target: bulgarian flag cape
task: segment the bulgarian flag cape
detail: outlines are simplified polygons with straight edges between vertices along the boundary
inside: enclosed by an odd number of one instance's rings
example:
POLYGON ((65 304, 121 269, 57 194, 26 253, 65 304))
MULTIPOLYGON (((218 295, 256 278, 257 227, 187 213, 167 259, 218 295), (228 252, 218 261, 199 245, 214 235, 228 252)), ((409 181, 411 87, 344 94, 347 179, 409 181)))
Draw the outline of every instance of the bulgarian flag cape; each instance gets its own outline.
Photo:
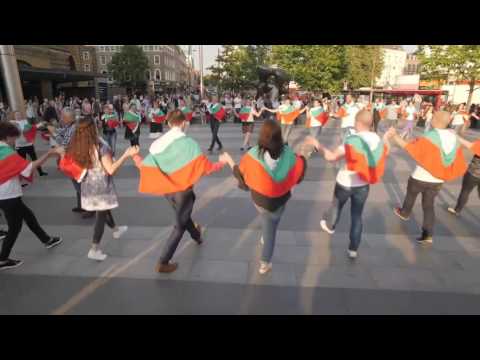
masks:
POLYGON ((193 117, 193 113, 191 109, 189 107, 185 106, 181 108, 182 113, 186 116, 186 120, 190 122, 191 121, 193 117))
POLYGON ((29 123, 27 123, 24 127, 22 131, 22 133, 27 142, 32 143, 35 141, 36 134, 37 132, 37 128, 36 126, 29 123))
POLYGON ((136 132, 140 125, 141 120, 141 116, 139 114, 133 113, 129 110, 124 116, 123 120, 128 128, 134 133, 136 132))
POLYGON ((183 136, 172 141, 162 152, 155 154, 149 154, 145 158, 140 166, 140 175, 139 192, 148 194, 161 195, 184 191, 192 186, 199 181, 201 177, 209 172, 213 165, 202 152, 199 145, 191 137, 183 136))
POLYGON ((324 111, 323 107, 319 106, 321 107, 315 107, 310 110, 309 115, 307 118, 306 125, 307 128, 311 127, 311 117, 315 118, 318 122, 319 121, 323 127, 328 120, 329 116, 328 112, 324 111))
POLYGON ((277 114, 277 119, 281 121, 282 124, 286 124, 288 125, 292 124, 299 114, 299 110, 294 107, 295 106, 289 105, 282 105, 279 107, 279 111, 277 114))
POLYGON ((254 146, 241 160, 239 166, 240 171, 242 174, 245 182, 250 189, 264 196, 272 198, 280 197, 288 193, 299 181, 304 174, 305 166, 304 160, 293 152, 288 146, 285 146, 276 168, 272 170, 268 167, 263 158, 260 154, 258 146, 254 146))
POLYGON ((219 121, 223 121, 225 116, 225 110, 223 106, 219 103, 216 104, 210 107, 209 112, 219 121))
POLYGON ((361 179, 371 184, 375 184, 384 176, 388 147, 380 140, 376 148, 372 150, 366 141, 360 135, 349 135, 345 141, 345 156, 347 169, 351 171, 355 171, 361 179))
POLYGON ((165 121, 166 117, 165 113, 159 108, 157 109, 153 109, 151 115, 152 122, 159 124, 163 123, 165 121))
POLYGON ((107 127, 111 129, 113 129, 117 128, 120 124, 118 117, 116 113, 111 113, 113 114, 105 114, 104 113, 103 118, 107 127))
POLYGON ((434 129, 427 132, 422 136, 411 142, 405 147, 405 149, 419 165, 428 171, 433 176, 442 180, 447 181, 463 176, 467 169, 467 165, 460 145, 457 139, 454 149, 449 154, 443 151, 439 134, 436 129, 434 129))
POLYGON ((58 165, 60 171, 64 173, 68 177, 78 182, 79 184, 83 180, 87 173, 87 169, 83 168, 79 165, 66 153, 61 159, 58 165))
POLYGON ((239 115, 240 119, 242 122, 246 122, 250 116, 252 108, 250 107, 242 107, 239 112, 239 115))
MULTIPOLYGON (((30 162, 23 158, 15 151, 9 146, 5 144, 0 144, 0 185, 11 179, 20 175, 26 168, 30 162)), ((33 177, 33 174, 25 180, 32 181, 33 177)))
POLYGON ((474 142, 472 147, 471 150, 475 155, 480 156, 480 140, 478 140, 474 142))

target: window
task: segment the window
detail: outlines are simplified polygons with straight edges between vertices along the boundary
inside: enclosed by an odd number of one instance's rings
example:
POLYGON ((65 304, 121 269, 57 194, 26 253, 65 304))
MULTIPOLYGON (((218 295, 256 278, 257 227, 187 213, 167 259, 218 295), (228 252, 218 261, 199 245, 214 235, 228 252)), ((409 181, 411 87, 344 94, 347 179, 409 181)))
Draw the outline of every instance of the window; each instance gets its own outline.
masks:
POLYGON ((154 45, 154 51, 159 51, 160 50, 160 46, 158 45, 154 45))
POLYGON ((159 55, 155 55, 154 58, 154 65, 159 65, 160 63, 160 57, 159 55))
POLYGON ((156 69, 155 72, 155 80, 159 80, 157 81, 161 80, 161 74, 159 69, 156 69))
POLYGON ((90 72, 91 71, 90 68, 90 64, 84 64, 84 71, 86 72, 90 72))
POLYGON ((100 52, 105 52, 105 46, 100 46, 99 49, 100 52))
POLYGON ((142 46, 143 50, 143 51, 147 51, 147 46, 145 45, 142 46))
POLYGON ((153 51, 153 46, 151 45, 148 46, 148 51, 153 51))
POLYGON ((150 80, 151 78, 151 74, 150 70, 147 70, 145 74, 147 80, 150 80))
POLYGON ((100 64, 102 65, 106 65, 107 60, 106 55, 100 55, 100 64))
POLYGON ((88 61, 90 58, 89 54, 90 55, 91 54, 87 51, 85 51, 81 54, 83 55, 83 59, 84 61, 88 61))

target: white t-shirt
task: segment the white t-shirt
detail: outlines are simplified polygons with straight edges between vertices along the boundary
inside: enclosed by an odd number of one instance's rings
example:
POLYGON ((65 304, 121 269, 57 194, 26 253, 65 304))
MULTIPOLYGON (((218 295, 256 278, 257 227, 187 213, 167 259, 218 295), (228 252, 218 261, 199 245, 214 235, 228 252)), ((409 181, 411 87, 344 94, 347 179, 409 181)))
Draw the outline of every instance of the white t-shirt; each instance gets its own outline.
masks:
POLYGON ((301 101, 297 99, 298 100, 294 100, 293 103, 293 105, 295 109, 300 109, 302 107, 302 103, 301 101))
MULTIPOLYGON (((450 153, 454 149, 457 140, 456 135, 447 129, 434 129, 439 133, 442 148, 446 153, 450 153)), ((444 181, 440 179, 434 177, 426 170, 418 164, 411 176, 413 178, 420 181, 432 183, 443 183, 444 181)))
POLYGON ((355 125, 355 117, 359 110, 360 110, 356 103, 352 103, 350 104, 346 103, 342 106, 344 106, 347 112, 347 114, 342 120, 341 128, 354 127, 355 125))
POLYGON ((457 125, 464 125, 464 114, 455 112, 453 115, 452 125, 456 126, 457 125))
MULTIPOLYGON (((345 187, 358 187, 367 185, 368 183, 360 178, 357 172, 348 170, 346 166, 345 160, 343 160, 341 168, 337 175, 336 182, 345 187)), ((356 133, 356 135, 360 136, 368 145, 373 152, 380 143, 381 139, 376 133, 368 131, 364 131, 356 133)), ((345 154, 345 146, 343 145, 338 148, 343 152, 345 154)))
POLYGON ((242 106, 242 99, 240 97, 236 97, 234 100, 234 105, 235 109, 240 109, 242 106))
POLYGON ((413 121, 415 118, 415 113, 417 112, 415 107, 413 106, 408 106, 405 110, 407 114, 407 116, 406 120, 409 121, 413 121))
MULTIPOLYGON (((4 200, 17 198, 22 196, 23 194, 19 176, 18 176, 11 179, 0 185, 0 200, 4 200)), ((29 177, 32 172, 32 163, 29 164, 24 170, 21 174, 24 177, 29 177)))
POLYGON ((387 106, 387 119, 392 120, 396 120, 398 117, 398 113, 399 105, 395 105, 391 104, 387 106))
MULTIPOLYGON (((13 120, 12 123, 16 125, 19 129, 21 134, 16 140, 16 148, 25 147, 33 145, 32 143, 27 141, 23 134, 23 131, 26 125, 30 124, 29 123, 28 121, 24 119, 25 120, 13 120)), ((40 127, 39 126, 39 124, 35 125, 32 126, 40 127)))

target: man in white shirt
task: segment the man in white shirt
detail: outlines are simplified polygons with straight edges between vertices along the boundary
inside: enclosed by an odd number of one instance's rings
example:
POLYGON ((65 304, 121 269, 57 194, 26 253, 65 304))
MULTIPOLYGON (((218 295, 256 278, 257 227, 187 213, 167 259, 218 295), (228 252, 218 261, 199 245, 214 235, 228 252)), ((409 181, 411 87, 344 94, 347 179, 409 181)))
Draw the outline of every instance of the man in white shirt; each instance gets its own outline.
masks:
POLYGON ((341 119, 341 136, 342 142, 349 135, 354 133, 355 123, 355 119, 356 115, 360 110, 352 95, 346 95, 346 102, 337 111, 335 116, 341 119))
MULTIPOLYGON (((346 149, 343 144, 333 151, 326 149, 317 141, 310 137, 306 142, 312 144, 319 150, 323 149, 325 160, 332 162, 341 161, 342 165, 340 170, 337 175, 333 201, 330 207, 324 214, 320 224, 322 229, 328 233, 333 234, 339 221, 342 210, 349 198, 351 202, 351 216, 350 243, 348 249, 348 254, 351 259, 356 258, 361 239, 363 227, 362 220, 363 209, 369 194, 370 184, 361 178, 357 172, 348 170, 345 160, 346 149)), ((371 151, 376 150, 378 146, 383 146, 383 142, 377 134, 371 131, 373 120, 371 113, 366 110, 361 110, 356 114, 354 126, 355 134, 360 137, 367 144, 371 151)))
POLYGON ((389 127, 393 126, 395 127, 397 126, 398 116, 399 105, 397 105, 396 101, 392 100, 390 104, 386 106, 387 111, 386 122, 387 122, 386 126, 389 127))
POLYGON ((21 230, 23 222, 27 223, 28 228, 33 232, 46 248, 51 248, 60 244, 63 240, 59 237, 51 237, 41 227, 32 211, 23 203, 22 198, 23 195, 20 181, 20 177, 30 179, 33 171, 43 164, 48 158, 58 155, 58 149, 51 149, 37 160, 33 162, 29 162, 21 157, 13 150, 16 139, 20 136, 20 132, 16 126, 8 122, 0 123, 0 158, 2 162, 2 172, 0 175, 0 209, 4 212, 8 227, 8 232, 2 243, 0 254, 0 270, 4 270, 17 267, 22 264, 22 260, 15 260, 10 258, 11 252, 21 230))
MULTIPOLYGON (((422 194, 423 221, 421 237, 416 240, 422 244, 429 244, 433 243, 433 230, 435 218, 434 207, 434 203, 435 199, 442 187, 444 180, 435 177, 428 171, 418 164, 408 181, 407 192, 402 208, 394 208, 394 213, 404 221, 408 220, 418 195, 422 194)), ((452 152, 457 145, 457 138, 454 133, 447 129, 450 119, 450 114, 445 111, 439 111, 434 114, 432 121, 432 127, 438 134, 443 152, 448 154, 452 152)), ((409 144, 398 135, 394 128, 390 128, 386 134, 386 139, 391 139, 399 146, 404 149, 409 144)))

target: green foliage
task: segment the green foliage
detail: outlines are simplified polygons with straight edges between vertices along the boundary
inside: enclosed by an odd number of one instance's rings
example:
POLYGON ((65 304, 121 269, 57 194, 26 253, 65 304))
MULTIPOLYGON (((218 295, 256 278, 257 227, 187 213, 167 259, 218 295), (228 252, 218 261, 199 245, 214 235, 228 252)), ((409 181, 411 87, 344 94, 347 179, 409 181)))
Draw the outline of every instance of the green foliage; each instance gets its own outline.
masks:
POLYGON ((112 60, 108 66, 108 71, 112 76, 117 84, 130 88, 137 88, 144 87, 146 83, 145 74, 149 67, 148 59, 141 47, 136 45, 124 45, 120 52, 114 54, 112 60))
POLYGON ((346 45, 344 48, 344 70, 345 72, 343 78, 348 81, 349 87, 354 89, 362 87, 370 87, 372 84, 372 79, 375 79, 379 77, 383 69, 383 51, 381 46, 373 45, 346 45))

